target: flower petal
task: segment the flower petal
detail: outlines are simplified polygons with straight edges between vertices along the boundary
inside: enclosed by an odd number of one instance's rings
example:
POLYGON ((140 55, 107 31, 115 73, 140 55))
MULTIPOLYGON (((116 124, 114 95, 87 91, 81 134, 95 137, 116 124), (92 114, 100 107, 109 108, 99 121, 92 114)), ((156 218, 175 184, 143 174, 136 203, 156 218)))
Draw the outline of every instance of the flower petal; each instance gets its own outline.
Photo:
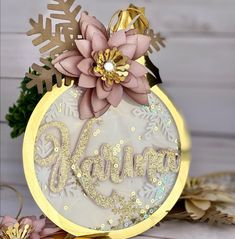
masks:
POLYGON ((24 218, 23 217, 21 221, 20 219, 20 225, 26 225, 27 224, 31 226, 33 225, 33 221, 29 218, 25 217, 24 218))
POLYGON ((76 77, 78 77, 79 76, 81 72, 79 70, 77 66, 81 61, 83 58, 82 56, 76 55, 74 56, 70 56, 61 60, 54 64, 54 66, 58 71, 67 76, 76 77))
POLYGON ((113 34, 110 38, 108 42, 108 43, 111 48, 116 47, 118 47, 122 45, 126 44, 126 35, 124 30, 120 30, 114 33, 113 34))
POLYGON ((33 228, 34 232, 37 232, 38 233, 42 231, 42 230, 45 226, 46 222, 45 223, 46 219, 44 218, 42 219, 40 219, 33 221, 33 228))
POLYGON ((138 93, 143 93, 145 94, 150 93, 150 86, 148 81, 146 77, 140 77, 135 79, 137 79, 138 86, 131 89, 133 92, 138 93))
POLYGON ((108 87, 104 84, 106 83, 100 79, 97 80, 96 89, 97 95, 99 99, 103 99, 107 98, 110 93, 112 89, 112 86, 108 87))
POLYGON ((136 44, 137 46, 138 40, 138 36, 136 35, 130 35, 132 36, 127 36, 127 44, 136 44))
POLYGON ((102 35, 95 33, 94 34, 92 40, 92 50, 96 52, 98 51, 107 49, 109 47, 107 42, 106 37, 105 39, 102 35))
POLYGON ((95 116, 95 117, 99 117, 105 113, 108 109, 110 106, 109 102, 105 99, 99 99, 95 90, 93 90, 91 98, 91 103, 93 112, 95 116))
MULTIPOLYGON (((107 36, 107 31, 104 25, 98 20, 93 16, 89 16, 86 12, 82 12, 81 14, 80 23, 80 27, 81 29, 83 24, 83 30, 85 30, 81 33, 85 33, 83 32, 86 31, 86 27, 89 25, 93 25, 97 27, 98 29, 102 31, 105 36, 107 36)), ((82 35, 85 36, 85 35, 86 34, 82 35)))
POLYGON ((86 38, 86 31, 89 24, 88 23, 83 21, 84 22, 80 22, 80 24, 81 34, 84 39, 86 38))
POLYGON ((86 32, 86 34, 85 38, 90 41, 92 41, 93 35, 96 34, 94 33, 99 34, 105 38, 105 36, 96 26, 92 25, 88 25, 86 32))
POLYGON ((137 35, 138 32, 137 29, 131 29, 127 31, 126 32, 126 36, 137 35))
POLYGON ((142 105, 149 105, 148 99, 148 95, 146 94, 140 94, 136 93, 129 89, 125 88, 124 90, 126 94, 136 102, 142 105))
POLYGON ((130 73, 129 74, 126 78, 124 82, 121 83, 124 87, 129 88, 133 88, 138 87, 138 82, 137 78, 130 73))
POLYGON ((54 65, 59 62, 63 60, 68 57, 75 56, 80 56, 79 52, 76 50, 72 50, 74 51, 68 51, 63 53, 57 57, 52 61, 53 66, 54 65))
POLYGON ((91 58, 85 58, 87 59, 83 59, 77 66, 79 70, 83 73, 87 75, 92 75, 91 70, 92 66, 94 62, 95 61, 91 58))
POLYGON ((32 232, 30 235, 30 239, 39 239, 42 237, 36 232, 32 232))
POLYGON ((143 76, 144 75, 148 72, 147 68, 143 65, 135 61, 132 61, 130 65, 130 67, 128 71, 134 75, 134 76, 139 77, 143 76))
POLYGON ((13 225, 18 221, 16 219, 9 216, 5 216, 2 218, 1 225, 8 227, 13 225))
POLYGON ((134 59, 134 60, 139 58, 144 55, 145 55, 145 54, 149 48, 150 46, 151 38, 148 36, 140 34, 138 34, 138 41, 135 55, 133 59, 134 59))
POLYGON ((81 120, 86 119, 88 119, 94 117, 94 116, 91 105, 91 98, 93 90, 94 89, 87 89, 83 94, 80 99, 79 106, 79 116, 81 120))
POLYGON ((57 227, 53 228, 47 228, 43 229, 41 233, 40 234, 41 237, 46 237, 47 236, 52 235, 60 231, 61 231, 61 229, 57 227))
POLYGON ((97 78, 89 75, 87 75, 83 73, 80 76, 78 84, 80 87, 87 88, 94 88, 96 86, 97 78))
POLYGON ((123 95, 123 89, 122 85, 118 84, 114 84, 111 92, 107 98, 108 101, 112 106, 117 107, 120 103, 122 99, 123 95))
POLYGON ((92 50, 91 46, 91 42, 87 40, 83 39, 79 40, 75 40, 76 45, 79 51, 85 58, 89 58, 91 55, 92 50))
POLYGON ((136 50, 136 45, 132 44, 124 44, 126 45, 121 45, 123 46, 119 47, 119 49, 123 54, 124 55, 130 58, 131 60, 135 54, 136 50))
POLYGON ((98 112, 94 112, 96 118, 97 118, 101 117, 105 112, 106 114, 106 112, 110 107, 112 105, 108 104, 107 103, 106 107, 105 107, 98 112))

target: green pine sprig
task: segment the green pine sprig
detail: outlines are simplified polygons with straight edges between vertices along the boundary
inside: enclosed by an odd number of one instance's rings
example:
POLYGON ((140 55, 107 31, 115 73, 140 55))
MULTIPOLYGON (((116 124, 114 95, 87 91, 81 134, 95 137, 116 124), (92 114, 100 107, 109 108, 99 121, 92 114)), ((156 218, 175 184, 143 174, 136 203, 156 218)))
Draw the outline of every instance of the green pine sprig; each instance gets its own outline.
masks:
MULTIPOLYGON (((9 108, 9 111, 5 118, 9 126, 12 128, 11 135, 12 138, 15 138, 19 136, 24 133, 28 122, 31 115, 34 109, 42 97, 46 92, 46 87, 44 86, 43 94, 38 94, 36 86, 28 90, 26 86, 26 84, 32 80, 26 76, 22 81, 20 85, 20 95, 17 101, 13 106, 9 108)), ((29 73, 38 74, 30 69, 29 69, 29 73)))

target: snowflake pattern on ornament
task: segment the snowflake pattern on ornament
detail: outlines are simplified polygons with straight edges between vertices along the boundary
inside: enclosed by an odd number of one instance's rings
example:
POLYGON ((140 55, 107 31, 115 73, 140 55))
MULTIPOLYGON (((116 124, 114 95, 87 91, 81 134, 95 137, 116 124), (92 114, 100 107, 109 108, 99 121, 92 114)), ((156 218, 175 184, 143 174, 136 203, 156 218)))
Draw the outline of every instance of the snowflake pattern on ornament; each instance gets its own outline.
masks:
POLYGON ((45 158, 51 153, 53 149, 53 145, 51 141, 49 141, 46 139, 46 135, 44 134, 43 134, 38 141, 36 149, 37 154, 41 157, 39 158, 45 158))
POLYGON ((146 200, 154 199, 154 202, 158 205, 159 205, 164 201, 175 183, 176 178, 176 174, 174 173, 169 173, 165 174, 157 174, 158 185, 156 185, 156 186, 146 182, 138 192, 138 195, 146 200))
POLYGON ((78 110, 78 106, 76 101, 74 101, 74 98, 78 98, 81 93, 81 90, 77 89, 72 89, 65 93, 65 98, 57 100, 57 102, 52 105, 49 112, 46 114, 45 118, 45 122, 48 123, 53 121, 54 120, 61 114, 64 116, 70 117, 79 118, 78 110))
POLYGON ((148 121, 145 130, 143 137, 148 140, 153 136, 157 136, 158 130, 160 130, 162 134, 166 137, 169 142, 174 142, 177 138, 175 134, 174 133, 174 128, 172 122, 172 118, 170 114, 163 105, 161 101, 157 98, 150 94, 149 97, 149 105, 151 106, 142 106, 134 109, 132 112, 135 117, 139 117, 141 119, 146 120, 148 121))
POLYGON ((75 197, 76 194, 79 188, 78 184, 76 183, 76 179, 72 176, 72 172, 71 175, 70 175, 66 185, 63 190, 60 193, 56 194, 50 191, 49 182, 50 175, 51 171, 50 167, 45 168, 45 167, 43 168, 38 165, 36 165, 36 171, 37 177, 39 181, 40 186, 43 192, 47 192, 51 197, 56 197, 60 196, 61 197, 75 197))

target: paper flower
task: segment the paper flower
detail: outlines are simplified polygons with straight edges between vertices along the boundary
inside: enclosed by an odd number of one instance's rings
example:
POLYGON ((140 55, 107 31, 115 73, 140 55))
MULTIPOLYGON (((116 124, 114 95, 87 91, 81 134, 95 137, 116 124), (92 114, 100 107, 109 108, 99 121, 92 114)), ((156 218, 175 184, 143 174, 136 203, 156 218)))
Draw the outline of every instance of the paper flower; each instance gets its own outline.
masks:
POLYGON ((63 231, 59 228, 57 227, 47 219, 46 218, 38 219, 34 216, 29 217, 25 217, 18 220, 9 216, 6 216, 1 218, 0 225, 0 234, 1 238, 8 239, 14 239, 18 238, 23 239, 38 239, 42 238, 49 239, 50 237, 51 236, 63 231))
POLYGON ((147 69, 135 60, 144 55, 149 48, 151 39, 148 36, 137 34, 135 30, 126 31, 122 30, 116 32, 109 36, 106 29, 103 24, 94 17, 89 16, 83 12, 79 21, 82 37, 81 39, 75 40, 77 48, 77 50, 64 52, 52 62, 55 68, 64 75, 79 78, 78 85, 86 90, 81 97, 79 107, 80 119, 86 119, 101 116, 109 109, 110 105, 117 107, 121 101, 124 92, 136 102, 143 105, 148 105, 148 99, 147 95, 150 91, 149 83, 146 78, 147 69))

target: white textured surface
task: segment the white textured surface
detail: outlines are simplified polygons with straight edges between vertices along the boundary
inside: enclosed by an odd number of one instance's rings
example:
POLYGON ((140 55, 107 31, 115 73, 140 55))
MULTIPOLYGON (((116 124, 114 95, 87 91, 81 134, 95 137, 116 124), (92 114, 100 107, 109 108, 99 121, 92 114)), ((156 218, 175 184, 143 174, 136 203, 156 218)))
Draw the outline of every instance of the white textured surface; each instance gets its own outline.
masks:
MULTIPOLYGON (((235 69, 234 65, 235 59, 235 0, 145 0, 140 1, 112 0, 81 0, 80 3, 103 21, 107 22, 113 11, 121 6, 125 7, 128 1, 141 5, 145 4, 150 6, 147 11, 155 28, 161 30, 167 37, 167 48, 161 51, 154 59, 160 68, 165 88, 182 110, 193 134, 192 140, 193 144, 193 160, 191 170, 191 175, 199 175, 214 171, 235 170, 235 128, 234 124, 235 114, 235 69), (110 13, 105 9, 111 9, 110 13), (107 4, 104 9, 103 4, 107 4)), ((22 170, 21 155, 22 137, 12 140, 9 135, 10 130, 3 120, 8 107, 17 99, 20 79, 31 64, 40 55, 23 33, 29 28, 28 17, 36 18, 36 14, 45 12, 47 0, 2 0, 1 5, 1 95, 1 182, 10 183, 18 188, 25 197, 25 207, 23 211, 23 215, 37 214, 41 213, 33 201, 26 186, 22 170)), ((168 222, 145 233, 141 238, 151 237, 172 238, 214 238, 233 238, 235 233, 234 227, 211 227, 204 225, 179 222, 168 222)), ((15 214, 16 202, 6 191, 1 192, 1 214, 15 214)))

